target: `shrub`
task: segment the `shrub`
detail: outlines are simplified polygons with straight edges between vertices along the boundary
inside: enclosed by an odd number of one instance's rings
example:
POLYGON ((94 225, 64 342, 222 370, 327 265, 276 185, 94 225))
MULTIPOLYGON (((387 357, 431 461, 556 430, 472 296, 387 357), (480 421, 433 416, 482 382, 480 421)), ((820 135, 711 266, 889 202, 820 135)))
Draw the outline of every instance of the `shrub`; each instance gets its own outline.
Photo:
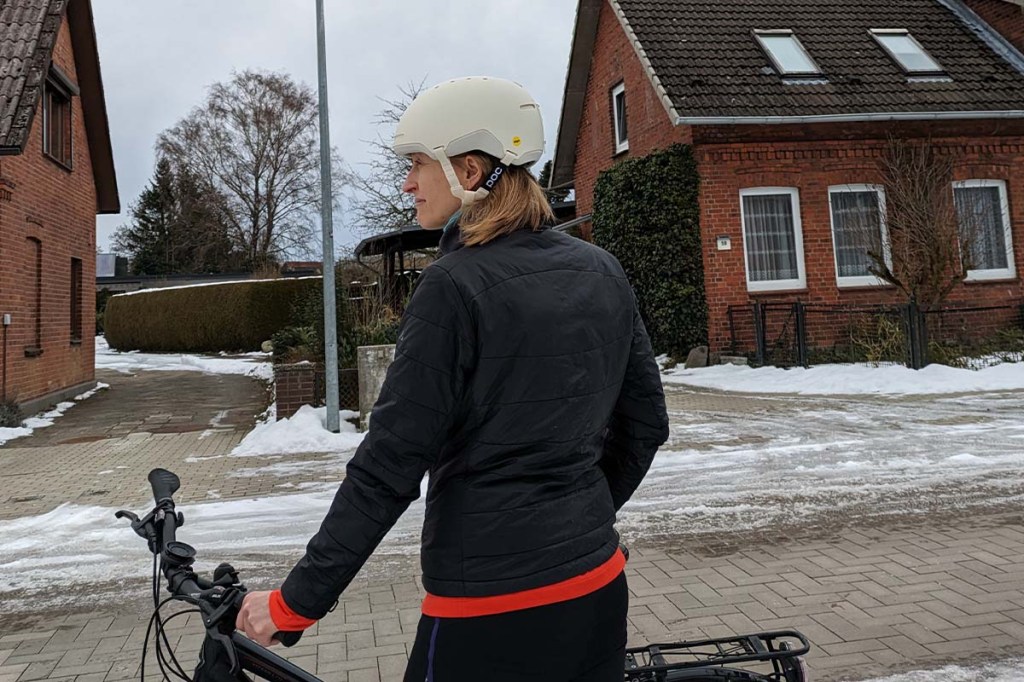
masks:
POLYGON ((23 416, 17 402, 10 399, 5 399, 0 402, 0 427, 5 428, 16 428, 21 426, 23 421, 23 416))
POLYGON ((95 332, 97 335, 105 333, 103 324, 106 305, 111 297, 117 294, 106 287, 96 293, 96 328, 95 332))
POLYGON ((318 342, 316 329, 308 326, 289 326, 275 332, 271 338, 273 349, 273 362, 285 362, 318 361, 322 358, 322 353, 318 353, 318 342))
POLYGON ((593 232, 594 242, 618 258, 633 286, 640 310, 656 353, 668 353, 675 357, 685 357, 691 347, 707 344, 707 306, 705 296, 698 200, 699 180, 696 163, 689 145, 674 145, 668 149, 640 158, 626 159, 600 175, 594 189, 593 232))
POLYGON ((147 291, 115 296, 108 301, 104 317, 106 337, 111 347, 120 350, 169 351, 178 352, 255 351, 278 330, 290 325, 293 303, 308 290, 321 288, 321 277, 306 278, 240 282, 147 291))
POLYGON ((857 352, 863 360, 870 363, 891 362, 904 362, 906 358, 908 340, 901 320, 885 315, 880 315, 875 318, 863 320, 851 331, 852 343, 857 352))
MULTIPOLYGON (((356 367, 356 354, 358 346, 392 344, 397 342, 399 317, 375 296, 361 298, 358 309, 351 304, 348 286, 341 285, 337 286, 336 309, 339 368, 356 367)), ((310 346, 312 359, 319 361, 324 357, 325 334, 324 329, 322 287, 310 288, 297 298, 293 305, 291 319, 292 329, 311 329, 315 335, 310 346)), ((336 281, 341 282, 345 280, 337 276, 336 281)))

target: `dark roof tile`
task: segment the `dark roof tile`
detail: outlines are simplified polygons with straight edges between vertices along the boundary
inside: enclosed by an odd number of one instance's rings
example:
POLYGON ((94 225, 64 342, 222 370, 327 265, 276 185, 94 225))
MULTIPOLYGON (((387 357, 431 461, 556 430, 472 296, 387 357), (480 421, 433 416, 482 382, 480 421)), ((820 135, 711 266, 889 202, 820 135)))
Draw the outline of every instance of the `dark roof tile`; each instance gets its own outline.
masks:
POLYGON ((938 0, 709 0, 617 0, 680 116, 688 117, 798 116, 840 114, 954 111, 1024 111, 1024 74, 1000 55, 938 0), (827 84, 787 84, 774 70, 753 36, 754 29, 791 29, 823 71, 827 84), (873 28, 907 28, 949 76, 948 82, 912 82, 868 32, 873 28))
POLYGON ((20 147, 25 139, 38 101, 38 90, 48 68, 66 0, 3 0, 0 9, 0 147, 20 147))

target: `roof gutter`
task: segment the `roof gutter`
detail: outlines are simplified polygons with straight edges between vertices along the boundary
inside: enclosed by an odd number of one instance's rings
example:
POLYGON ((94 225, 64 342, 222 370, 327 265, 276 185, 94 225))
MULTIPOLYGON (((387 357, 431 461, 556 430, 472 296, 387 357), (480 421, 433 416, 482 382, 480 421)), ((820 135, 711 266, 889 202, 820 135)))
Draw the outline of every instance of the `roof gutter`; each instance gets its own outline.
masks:
POLYGON ((881 112, 788 116, 725 116, 695 117, 681 116, 676 119, 675 125, 689 125, 693 126, 706 125, 781 124, 836 123, 879 121, 925 121, 948 120, 1005 119, 1024 119, 1024 110, 1008 110, 1002 111, 936 112, 881 112))

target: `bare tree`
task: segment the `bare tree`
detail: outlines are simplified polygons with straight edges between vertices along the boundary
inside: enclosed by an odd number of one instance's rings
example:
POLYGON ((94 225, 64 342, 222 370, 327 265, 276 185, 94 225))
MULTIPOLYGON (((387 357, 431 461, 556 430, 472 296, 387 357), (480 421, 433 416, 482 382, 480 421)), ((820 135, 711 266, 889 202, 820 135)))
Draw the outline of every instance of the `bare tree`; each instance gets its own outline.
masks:
MULTIPOLYGON (((927 310, 941 304, 954 288, 963 281, 974 264, 975 245, 982 216, 976 214, 961 202, 959 208, 953 192, 953 172, 955 157, 938 149, 929 141, 911 141, 890 138, 879 163, 886 201, 885 218, 889 258, 877 237, 868 242, 872 274, 897 287, 910 301, 927 310)), ((865 228, 878 232, 877 225, 865 228)))
POLYGON ((352 182, 355 193, 352 204, 358 226, 365 233, 379 233, 397 229, 415 223, 415 211, 412 198, 401 189, 409 169, 408 159, 395 153, 392 149, 393 134, 399 120, 409 105, 424 88, 425 79, 418 84, 411 83, 399 88, 399 97, 392 99, 380 98, 383 108, 373 120, 379 131, 375 139, 364 141, 370 146, 371 160, 364 164, 366 170, 351 172, 352 182))
MULTIPOLYGON (((176 165, 188 168, 222 196, 226 223, 233 246, 243 253, 249 269, 260 269, 286 258, 307 253, 315 243, 320 190, 318 110, 316 94, 310 86, 294 81, 289 75, 249 70, 234 74, 229 82, 212 85, 205 102, 174 126, 160 135, 157 150, 176 165)), ((336 196, 344 180, 334 163, 336 196)))

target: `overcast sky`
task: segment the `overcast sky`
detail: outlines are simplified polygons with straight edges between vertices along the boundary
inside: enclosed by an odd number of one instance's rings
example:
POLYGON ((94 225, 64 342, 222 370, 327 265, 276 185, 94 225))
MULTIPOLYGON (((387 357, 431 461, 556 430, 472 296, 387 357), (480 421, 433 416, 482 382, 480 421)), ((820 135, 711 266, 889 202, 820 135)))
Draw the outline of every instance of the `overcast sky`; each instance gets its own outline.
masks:
MULTIPOLYGON (((371 121, 382 106, 377 97, 398 98, 400 86, 425 79, 427 85, 464 75, 489 75, 513 79, 523 84, 542 105, 548 148, 544 158, 550 158, 556 134, 577 0, 498 0, 490 3, 468 0, 325 0, 331 140, 347 162, 359 169, 369 156, 366 141, 376 134, 371 121)), ((229 79, 232 71, 251 68, 286 72, 316 87, 315 0, 94 0, 93 7, 122 208, 121 215, 98 217, 98 247, 108 251, 113 230, 127 219, 128 209, 151 178, 154 161, 154 143, 159 133, 177 122, 203 99, 209 84, 229 79)), ((362 237, 342 214, 335 217, 336 244, 349 250, 362 237)))

